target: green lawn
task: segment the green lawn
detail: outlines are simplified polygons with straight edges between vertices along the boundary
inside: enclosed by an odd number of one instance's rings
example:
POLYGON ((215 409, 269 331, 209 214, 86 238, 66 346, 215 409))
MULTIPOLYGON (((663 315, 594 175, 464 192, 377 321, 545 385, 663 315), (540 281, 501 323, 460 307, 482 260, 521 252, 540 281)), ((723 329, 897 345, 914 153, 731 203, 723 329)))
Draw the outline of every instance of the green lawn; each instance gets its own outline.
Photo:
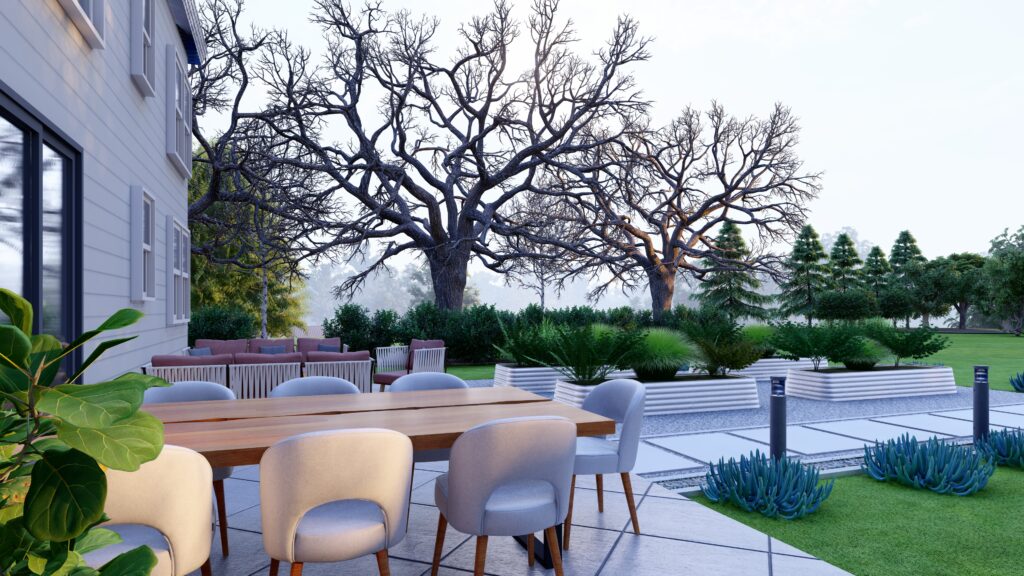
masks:
POLYGON ((447 372, 455 375, 464 380, 489 379, 493 379, 494 375, 494 363, 483 365, 471 365, 449 366, 447 372))
POLYGON ((968 497, 941 495, 888 483, 881 483, 862 475, 838 479, 831 496, 816 513, 796 521, 772 520, 728 506, 711 504, 701 496, 698 501, 731 517, 859 576, 968 576, 1021 574, 1024 566, 1024 549, 1021 545, 1020 510, 1024 509, 1024 471, 1000 468, 983 491, 968 497))
POLYGON ((948 334, 951 346, 941 352, 922 361, 941 363, 954 369, 957 385, 970 386, 973 382, 973 366, 980 364, 990 366, 989 380, 991 389, 1012 390, 1009 381, 1010 375, 1024 371, 1024 338, 1006 334, 948 334))

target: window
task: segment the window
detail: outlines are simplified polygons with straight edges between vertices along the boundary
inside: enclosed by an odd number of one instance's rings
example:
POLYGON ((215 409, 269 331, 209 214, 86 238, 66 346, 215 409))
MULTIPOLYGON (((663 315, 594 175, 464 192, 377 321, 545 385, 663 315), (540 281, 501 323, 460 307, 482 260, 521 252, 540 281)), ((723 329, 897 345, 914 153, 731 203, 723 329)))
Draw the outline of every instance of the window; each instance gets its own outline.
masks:
POLYGON ((131 0, 131 77, 140 93, 145 97, 155 96, 155 51, 153 39, 154 27, 153 0, 131 0))
POLYGON ((155 299, 155 257, 154 253, 155 241, 155 203, 153 198, 143 187, 133 186, 131 192, 131 272, 130 279, 132 300, 138 302, 147 301, 155 299))
POLYGON ((190 315, 190 238, 187 228, 175 219, 169 216, 167 220, 168 236, 167 240, 168 252, 168 281, 167 302, 168 324, 177 324, 188 322, 190 315))
POLYGON ((61 5, 79 30, 85 40, 92 49, 104 49, 104 33, 105 25, 104 18, 105 0, 59 0, 61 5))
POLYGON ((167 49, 167 154, 171 161, 184 177, 190 177, 192 160, 191 147, 191 127, 192 97, 185 66, 173 45, 168 44, 167 49))

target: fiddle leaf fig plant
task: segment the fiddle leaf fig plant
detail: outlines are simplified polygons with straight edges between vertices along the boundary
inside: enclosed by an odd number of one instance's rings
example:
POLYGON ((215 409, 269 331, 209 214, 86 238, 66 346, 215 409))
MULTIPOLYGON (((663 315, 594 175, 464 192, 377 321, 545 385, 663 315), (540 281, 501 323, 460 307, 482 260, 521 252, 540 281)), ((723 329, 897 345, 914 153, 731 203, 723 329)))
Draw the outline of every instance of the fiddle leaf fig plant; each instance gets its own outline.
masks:
POLYGON ((131 372, 107 382, 85 385, 79 384, 83 371, 109 349, 133 339, 129 337, 101 341, 78 369, 69 375, 65 370, 68 356, 102 333, 127 327, 139 320, 141 312, 131 309, 119 310, 98 327, 64 345, 51 335, 32 333, 34 312, 31 304, 12 291, 0 289, 0 310, 10 323, 0 323, 0 575, 84 575, 148 574, 157 562, 152 550, 143 546, 127 551, 96 570, 86 565, 82 555, 121 540, 115 532, 98 527, 107 519, 103 512, 108 489, 104 468, 131 471, 160 454, 164 442, 161 421, 139 410, 146 388, 168 385, 164 380, 131 372))

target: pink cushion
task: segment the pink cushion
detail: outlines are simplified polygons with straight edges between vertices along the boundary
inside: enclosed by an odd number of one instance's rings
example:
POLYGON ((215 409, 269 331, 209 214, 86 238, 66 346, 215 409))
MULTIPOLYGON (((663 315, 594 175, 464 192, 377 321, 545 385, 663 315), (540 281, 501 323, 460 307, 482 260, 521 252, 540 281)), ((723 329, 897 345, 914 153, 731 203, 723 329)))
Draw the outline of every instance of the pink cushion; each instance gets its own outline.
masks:
POLYGON ((414 357, 414 351, 421 349, 441 348, 445 347, 445 342, 439 339, 429 340, 424 340, 412 339, 409 348, 409 356, 407 362, 407 370, 411 370, 414 357))
POLYGON ((288 363, 301 363, 303 360, 303 355, 294 351, 293 353, 279 354, 240 353, 234 355, 234 364, 265 364, 288 363))
POLYGON ((340 338, 298 338, 297 343, 297 352, 304 352, 319 351, 318 348, 320 344, 325 344, 337 347, 340 351, 342 347, 340 338))
POLYGON ((221 355, 201 356, 171 355, 157 355, 152 357, 151 361, 152 367, 200 366, 228 365, 233 363, 232 355, 228 354, 219 354, 221 355))
POLYGON ((383 384, 387 385, 391 384, 400 377, 408 374, 408 371, 403 370, 401 371, 383 372, 377 373, 373 375, 373 382, 379 384, 383 384))
POLYGON ((210 347, 213 355, 242 353, 247 351, 248 340, 244 339, 227 340, 205 339, 197 339, 193 347, 198 348, 210 347))
POLYGON ((289 338, 283 338, 279 339, 250 339, 248 342, 248 348, 247 352, 257 354, 261 353, 261 347, 268 346, 284 346, 285 353, 291 353, 295 352, 294 343, 293 339, 289 338))
POLYGON ((334 352, 321 352, 316 350, 305 353, 305 360, 308 362, 327 362, 350 361, 362 361, 370 359, 370 351, 356 351, 344 353, 334 352))

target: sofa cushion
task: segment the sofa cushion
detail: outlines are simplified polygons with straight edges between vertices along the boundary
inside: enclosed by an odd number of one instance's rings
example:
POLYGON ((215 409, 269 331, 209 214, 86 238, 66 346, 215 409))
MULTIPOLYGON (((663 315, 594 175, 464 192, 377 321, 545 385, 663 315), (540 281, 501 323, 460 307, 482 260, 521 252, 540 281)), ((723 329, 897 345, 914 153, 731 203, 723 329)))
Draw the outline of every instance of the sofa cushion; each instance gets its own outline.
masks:
POLYGON ((414 357, 414 350, 424 349, 441 348, 445 347, 445 341, 438 339, 428 340, 424 340, 412 339, 409 348, 409 355, 406 367, 407 370, 412 370, 412 365, 414 357))
POLYGON ((303 360, 303 355, 294 351, 293 353, 273 354, 245 353, 239 353, 234 355, 234 364, 262 364, 285 363, 301 363, 303 360))
POLYGON ((343 353, 341 352, 330 352, 310 351, 305 354, 305 358, 307 362, 328 362, 351 361, 361 361, 370 360, 370 355, 369 351, 356 351, 343 353))
POLYGON ((222 355, 199 356, 173 355, 157 355, 152 357, 151 361, 152 367, 198 366, 228 365, 233 363, 233 357, 229 354, 220 354, 222 355))
POLYGON ((190 348, 188 351, 188 355, 193 357, 200 356, 213 356, 212 349, 209 347, 204 347, 202 348, 190 348))
POLYGON ((259 352, 261 354, 285 354, 285 345, 272 345, 270 346, 261 346, 259 352))
POLYGON ((400 377, 409 373, 408 371, 402 370, 400 371, 384 372, 380 372, 373 375, 373 382, 379 384, 389 385, 391 384, 400 377))
POLYGON ((289 338, 271 339, 250 339, 248 342, 248 349, 241 352, 260 353, 262 348, 268 346, 284 346, 284 353, 291 353, 295 352, 294 343, 293 339, 289 338))
POLYGON ((248 340, 244 339, 227 340, 205 339, 197 339, 192 347, 197 348, 209 347, 214 355, 227 354, 232 354, 244 352, 248 351, 248 340))
POLYGON ((324 343, 319 343, 316 351, 323 352, 338 352, 338 353, 342 352, 341 347, 337 345, 330 344, 324 343))
POLYGON ((335 347, 340 352, 342 348, 342 344, 340 338, 334 337, 336 338, 297 338, 297 351, 302 352, 323 351, 319 349, 319 345, 327 345, 335 347))

